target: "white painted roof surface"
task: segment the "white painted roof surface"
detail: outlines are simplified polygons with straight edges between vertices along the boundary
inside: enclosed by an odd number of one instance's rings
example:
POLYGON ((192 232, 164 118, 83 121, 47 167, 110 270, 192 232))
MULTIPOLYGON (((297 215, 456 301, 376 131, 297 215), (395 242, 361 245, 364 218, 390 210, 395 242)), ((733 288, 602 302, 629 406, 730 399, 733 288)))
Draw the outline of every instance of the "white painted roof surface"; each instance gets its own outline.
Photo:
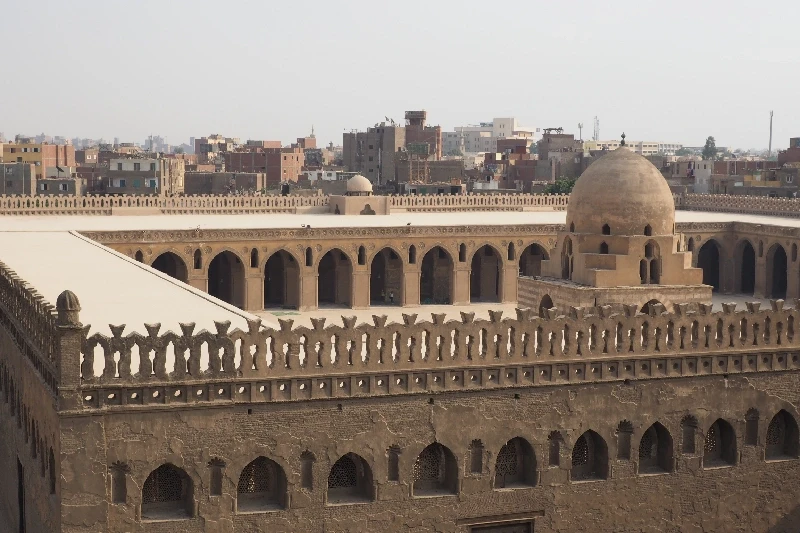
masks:
POLYGON ((25 233, 13 232, 0 232, 0 260, 32 286, 49 302, 54 305, 59 294, 68 289, 77 295, 81 306, 80 319, 84 325, 91 324, 90 335, 96 332, 111 336, 109 324, 116 325, 126 324, 125 334, 136 332, 147 335, 144 324, 161 323, 160 334, 169 330, 181 334, 179 323, 196 322, 195 333, 205 329, 216 332, 214 321, 231 321, 231 328, 247 329, 246 318, 256 318, 249 314, 132 259, 74 233, 62 231, 25 233))
MULTIPOLYGON (((466 211, 464 212, 414 213, 406 212, 387 215, 365 216, 353 215, 305 214, 211 215, 154 215, 132 216, 0 216, 0 232, 15 231, 68 231, 191 230, 198 228, 203 229, 283 229, 300 228, 304 223, 314 228, 336 228, 401 227, 410 224, 414 226, 514 225, 527 224, 563 224, 566 219, 566 211, 516 211, 510 212, 466 211)), ((725 213, 677 210, 676 222, 722 222, 737 221, 787 227, 800 227, 800 218, 779 217, 725 213)))

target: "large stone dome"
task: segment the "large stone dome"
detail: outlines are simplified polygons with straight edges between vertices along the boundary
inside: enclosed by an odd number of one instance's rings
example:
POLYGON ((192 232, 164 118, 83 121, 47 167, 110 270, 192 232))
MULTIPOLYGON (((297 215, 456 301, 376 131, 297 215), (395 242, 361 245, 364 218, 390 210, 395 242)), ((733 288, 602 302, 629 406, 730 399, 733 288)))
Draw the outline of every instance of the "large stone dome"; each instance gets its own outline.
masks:
POLYGON ((567 211, 567 228, 574 226, 575 233, 603 234, 603 226, 607 224, 612 235, 644 235, 649 225, 651 235, 670 235, 674 233, 675 210, 673 197, 665 179, 655 166, 645 158, 625 148, 618 148, 593 162, 576 182, 569 199, 567 211))

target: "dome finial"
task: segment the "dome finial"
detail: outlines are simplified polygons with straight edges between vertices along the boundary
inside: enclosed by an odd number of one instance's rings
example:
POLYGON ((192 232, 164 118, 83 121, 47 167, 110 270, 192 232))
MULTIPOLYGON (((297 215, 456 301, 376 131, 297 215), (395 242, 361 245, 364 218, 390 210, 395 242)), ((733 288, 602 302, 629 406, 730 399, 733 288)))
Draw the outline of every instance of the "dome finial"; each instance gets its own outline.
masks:
POLYGON ((624 132, 621 135, 621 139, 620 146, 626 146, 625 138, 626 136, 624 132))

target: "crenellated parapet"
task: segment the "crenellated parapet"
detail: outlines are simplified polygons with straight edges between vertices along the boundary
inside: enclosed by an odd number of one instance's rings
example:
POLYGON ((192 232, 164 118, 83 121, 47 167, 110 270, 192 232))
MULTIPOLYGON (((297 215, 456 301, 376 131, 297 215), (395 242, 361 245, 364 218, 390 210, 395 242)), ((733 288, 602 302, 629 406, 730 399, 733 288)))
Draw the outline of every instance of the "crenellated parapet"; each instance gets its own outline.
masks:
POLYGON ((771 216, 800 217, 800 198, 773 198, 765 196, 755 196, 712 194, 685 194, 683 195, 675 195, 676 208, 687 210, 736 213, 762 215, 771 216))
MULTIPOLYGON (((59 353, 59 340, 55 308, 30 285, 19 277, 16 273, 0 261, 0 324, 6 329, 19 351, 30 363, 42 379, 51 393, 56 395, 59 379, 58 357, 59 353)), ((13 353, 5 353, 0 357, 12 357, 13 353)))
POLYGON ((376 395, 424 393, 481 388, 539 386, 633 379, 651 379, 800 369, 798 324, 800 310, 784 308, 782 300, 775 300, 767 311, 754 302, 741 311, 732 303, 713 313, 710 305, 690 306, 679 303, 670 314, 658 303, 645 315, 632 306, 571 309, 566 316, 551 308, 543 319, 526 309, 518 309, 514 317, 503 318, 500 311, 491 312, 488 320, 474 318, 474 313, 461 313, 460 320, 447 320, 445 314, 432 314, 431 321, 419 321, 416 314, 403 315, 403 323, 388 323, 385 316, 373 316, 373 324, 357 324, 355 317, 342 317, 342 324, 326 324, 325 319, 313 319, 311 327, 294 327, 292 320, 281 320, 279 329, 264 328, 259 321, 250 321, 248 330, 231 330, 228 322, 216 323, 216 331, 195 331, 195 324, 181 324, 181 333, 161 332, 158 324, 146 325, 148 334, 124 334, 125 325, 112 326, 112 337, 97 333, 83 338, 81 350, 81 393, 84 409, 126 405, 190 403, 214 401, 268 402, 376 395))

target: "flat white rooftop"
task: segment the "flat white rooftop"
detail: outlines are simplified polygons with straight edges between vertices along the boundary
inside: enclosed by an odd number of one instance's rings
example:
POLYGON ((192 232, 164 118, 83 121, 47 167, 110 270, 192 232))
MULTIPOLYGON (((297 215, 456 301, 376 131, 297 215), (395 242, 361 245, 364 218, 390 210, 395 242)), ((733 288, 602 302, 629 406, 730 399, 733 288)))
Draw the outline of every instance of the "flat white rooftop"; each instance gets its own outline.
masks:
MULTIPOLYGON (((75 233, 64 231, 39 231, 28 233, 0 231, 0 259, 40 293, 46 300, 55 305, 58 295, 65 290, 70 290, 77 295, 81 305, 80 318, 84 325, 91 324, 90 334, 97 332, 111 336, 109 324, 116 325, 126 324, 125 335, 136 332, 147 335, 144 324, 161 323, 161 333, 171 330, 176 333, 181 334, 179 323, 196 322, 195 333, 205 329, 215 332, 214 321, 231 321, 231 328, 247 329, 246 319, 255 317, 125 256, 75 233)), ((277 326, 277 320, 266 319, 264 324, 277 326)))
MULTIPOLYGON (((488 211, 472 212, 466 211, 441 213, 402 213, 372 216, 316 214, 178 215, 108 216, 0 216, 0 232, 19 231, 118 231, 143 230, 245 229, 282 229, 299 228, 304 224, 316 228, 378 228, 412 226, 516 225, 527 224, 564 224, 566 217, 566 211, 531 211, 497 212, 488 211)), ((790 227, 800 227, 800 218, 795 218, 678 210, 676 214, 676 222, 724 222, 737 221, 768 225, 790 227)))

